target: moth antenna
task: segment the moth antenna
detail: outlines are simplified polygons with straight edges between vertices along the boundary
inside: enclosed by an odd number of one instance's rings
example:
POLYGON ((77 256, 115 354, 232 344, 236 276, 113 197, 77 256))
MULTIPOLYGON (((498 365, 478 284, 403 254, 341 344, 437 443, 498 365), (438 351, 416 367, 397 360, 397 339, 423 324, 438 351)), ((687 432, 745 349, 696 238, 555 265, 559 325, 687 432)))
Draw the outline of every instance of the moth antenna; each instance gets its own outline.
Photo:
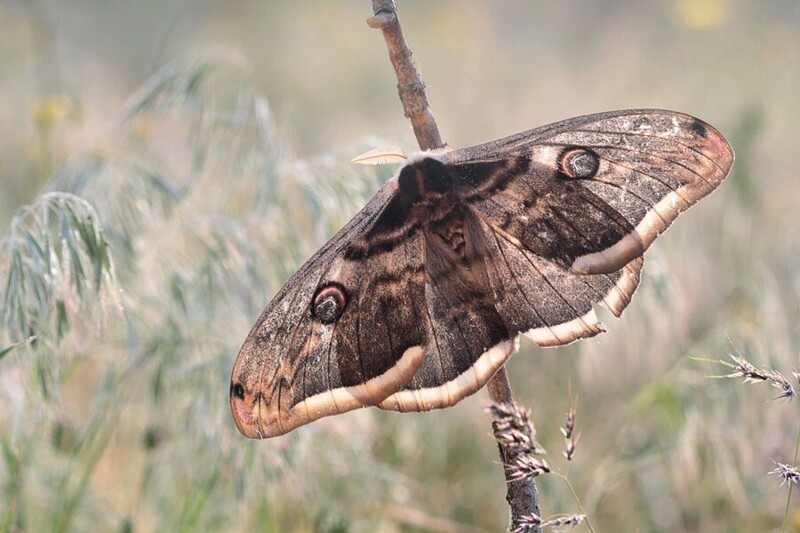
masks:
POLYGON ((447 146, 443 146, 445 147, 434 148, 427 151, 429 152, 438 155, 442 155, 452 151, 454 149, 447 146))
POLYGON ((381 165, 399 163, 404 162, 408 157, 400 147, 383 147, 368 151, 352 159, 351 162, 356 164, 373 165, 381 165))

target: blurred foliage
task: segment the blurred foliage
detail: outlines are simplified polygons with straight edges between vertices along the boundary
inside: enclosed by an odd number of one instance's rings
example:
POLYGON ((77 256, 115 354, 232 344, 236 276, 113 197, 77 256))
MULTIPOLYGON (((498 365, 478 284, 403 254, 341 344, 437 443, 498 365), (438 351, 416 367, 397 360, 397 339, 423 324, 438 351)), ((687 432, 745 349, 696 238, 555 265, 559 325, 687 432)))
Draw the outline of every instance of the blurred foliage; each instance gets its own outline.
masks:
MULTIPOLYGON (((370 2, 141 2, 100 6, 90 1, 3 1, 0 8, 0 235, 0 531, 102 530, 423 531, 495 531, 506 527, 505 491, 480 393, 443 412, 403 415, 367 410, 323 420, 269 442, 248 442, 236 432, 227 409, 228 379, 234 355, 252 322, 283 281, 357 210, 392 172, 349 166, 349 158, 379 144, 415 145, 399 104, 382 38, 364 25, 370 2)), ((769 472, 775 461, 790 463, 797 426, 796 404, 769 402, 770 392, 707 379, 718 371, 686 356, 718 359, 735 346, 756 363, 785 368, 798 364, 800 349, 800 159, 796 118, 800 113, 800 7, 792 0, 762 4, 738 0, 597 3, 512 1, 500 5, 469 1, 399 4, 401 17, 444 136, 454 146, 476 143, 577 114, 626 107, 667 107, 698 114, 728 135, 738 154, 729 183, 678 222, 648 254, 642 284, 623 320, 609 322, 609 334, 564 348, 543 351, 526 344, 508 365, 519 402, 532 404, 540 441, 551 452, 547 460, 567 474, 594 525, 601 531, 747 531, 779 529, 786 492, 769 472), (569 380, 579 397, 577 457, 569 466, 559 456, 569 380)), ((576 503, 561 479, 540 477, 545 514, 575 511, 576 503)), ((790 523, 800 523, 796 502, 790 523)))
POLYGON ((113 264, 106 240, 97 224, 97 215, 89 203, 79 197, 66 193, 45 193, 15 216, 0 250, 7 262, 2 304, 0 308, 0 323, 11 338, 33 337, 36 341, 52 332, 60 338, 69 326, 69 316, 80 313, 82 322, 90 322, 89 315, 98 305, 98 294, 103 290, 116 290, 113 264))
POLYGON ((676 7, 676 12, 678 20, 684 27, 696 30, 708 30, 717 28, 727 23, 729 6, 727 0, 678 0, 676 7))

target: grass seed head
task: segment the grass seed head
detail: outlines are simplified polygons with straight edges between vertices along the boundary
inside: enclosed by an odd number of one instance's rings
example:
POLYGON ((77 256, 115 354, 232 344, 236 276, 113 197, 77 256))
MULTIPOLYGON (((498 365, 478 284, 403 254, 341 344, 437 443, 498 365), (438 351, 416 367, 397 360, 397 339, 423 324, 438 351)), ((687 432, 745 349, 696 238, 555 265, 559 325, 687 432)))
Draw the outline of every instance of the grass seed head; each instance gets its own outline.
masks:
POLYGON ((562 454, 569 461, 571 461, 575 453, 578 437, 574 434, 577 412, 576 402, 573 401, 571 385, 568 388, 569 406, 566 414, 564 427, 560 428, 562 434, 565 439, 565 448, 562 454))
POLYGON ((792 466, 787 464, 775 462, 776 468, 768 473, 771 474, 777 474, 782 480, 781 487, 785 484, 791 484, 800 485, 800 469, 796 466, 792 466))
POLYGON ((490 403, 486 409, 493 418, 493 434, 498 443, 505 449, 513 454, 531 454, 542 455, 546 453, 536 439, 536 431, 527 409, 515 402, 511 404, 504 404, 490 403))
POLYGON ((548 473, 551 471, 549 466, 544 460, 533 457, 529 455, 522 454, 514 457, 513 461, 508 467, 509 475, 508 481, 513 482, 536 477, 542 474, 548 473))
MULTIPOLYGON (((735 378, 743 378, 746 383, 765 382, 769 383, 774 387, 779 389, 782 393, 772 399, 784 399, 791 400, 797 395, 794 387, 788 379, 781 373, 771 368, 767 367, 758 368, 743 357, 738 355, 730 354, 733 363, 721 360, 717 362, 734 370, 734 372, 721 376, 714 377, 735 378)), ((793 371, 793 376, 800 382, 800 373, 793 371)))
POLYGON ((512 533, 526 533, 535 529, 548 527, 552 528, 557 527, 574 527, 579 525, 585 520, 585 515, 576 515, 578 514, 549 518, 551 519, 544 520, 539 516, 535 514, 531 514, 520 517, 518 525, 512 531, 512 533))

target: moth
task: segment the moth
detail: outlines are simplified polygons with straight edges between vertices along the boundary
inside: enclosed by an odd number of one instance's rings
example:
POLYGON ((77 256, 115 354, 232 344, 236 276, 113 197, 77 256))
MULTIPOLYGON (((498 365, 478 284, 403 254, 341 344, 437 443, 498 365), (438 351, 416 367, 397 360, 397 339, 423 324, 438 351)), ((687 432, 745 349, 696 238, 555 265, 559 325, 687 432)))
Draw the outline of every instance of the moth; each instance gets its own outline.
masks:
POLYGON ((517 349, 519 333, 541 346, 559 346, 604 332, 592 306, 600 304, 619 317, 638 285, 645 251, 679 214, 715 189, 727 175, 735 159, 731 146, 717 130, 693 116, 662 110, 623 110, 574 118, 473 147, 441 153, 421 152, 410 157, 362 210, 293 275, 264 310, 244 342, 231 373, 230 404, 237 428, 250 439, 277 436, 316 419, 370 405, 394 411, 424 411, 450 406, 481 388, 517 349))

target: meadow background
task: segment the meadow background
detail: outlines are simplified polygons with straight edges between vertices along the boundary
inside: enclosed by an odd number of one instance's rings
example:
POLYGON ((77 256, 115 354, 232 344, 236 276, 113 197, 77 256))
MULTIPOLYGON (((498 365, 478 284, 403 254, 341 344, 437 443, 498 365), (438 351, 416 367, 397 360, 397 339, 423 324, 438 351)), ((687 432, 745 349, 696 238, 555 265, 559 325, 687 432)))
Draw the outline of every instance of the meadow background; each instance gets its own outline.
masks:
MULTIPOLYGON (((425 414, 397 414, 368 409, 320 421, 273 440, 252 442, 237 433, 228 409, 229 374, 237 350, 257 315, 291 272, 358 210, 393 170, 352 167, 350 158, 376 145, 417 146, 398 99, 382 35, 364 24, 372 9, 368 0, 123 2, 2 0, 0 4, 0 429, 0 531, 501 531, 508 525, 504 485, 482 391, 452 408, 425 414)), ((750 360, 791 374, 800 361, 800 2, 743 0, 399 2, 401 19, 444 139, 453 147, 475 144, 572 116, 620 108, 661 107, 696 114, 725 133, 738 153, 734 172, 716 193, 681 218, 647 255, 641 287, 620 321, 604 313, 609 333, 565 348, 541 350, 527 341, 507 365, 517 400, 531 408, 550 463, 566 473, 597 531, 779 531, 787 498, 772 461, 792 463, 799 424, 798 403, 771 401, 776 389, 707 377, 727 370, 695 358, 724 358, 736 348, 750 360), (560 458, 568 382, 578 398, 578 451, 570 466, 560 458)), ((579 510, 564 481, 552 475, 538 478, 544 515, 579 510)), ((789 528, 800 532, 800 496, 794 495, 789 528)))

